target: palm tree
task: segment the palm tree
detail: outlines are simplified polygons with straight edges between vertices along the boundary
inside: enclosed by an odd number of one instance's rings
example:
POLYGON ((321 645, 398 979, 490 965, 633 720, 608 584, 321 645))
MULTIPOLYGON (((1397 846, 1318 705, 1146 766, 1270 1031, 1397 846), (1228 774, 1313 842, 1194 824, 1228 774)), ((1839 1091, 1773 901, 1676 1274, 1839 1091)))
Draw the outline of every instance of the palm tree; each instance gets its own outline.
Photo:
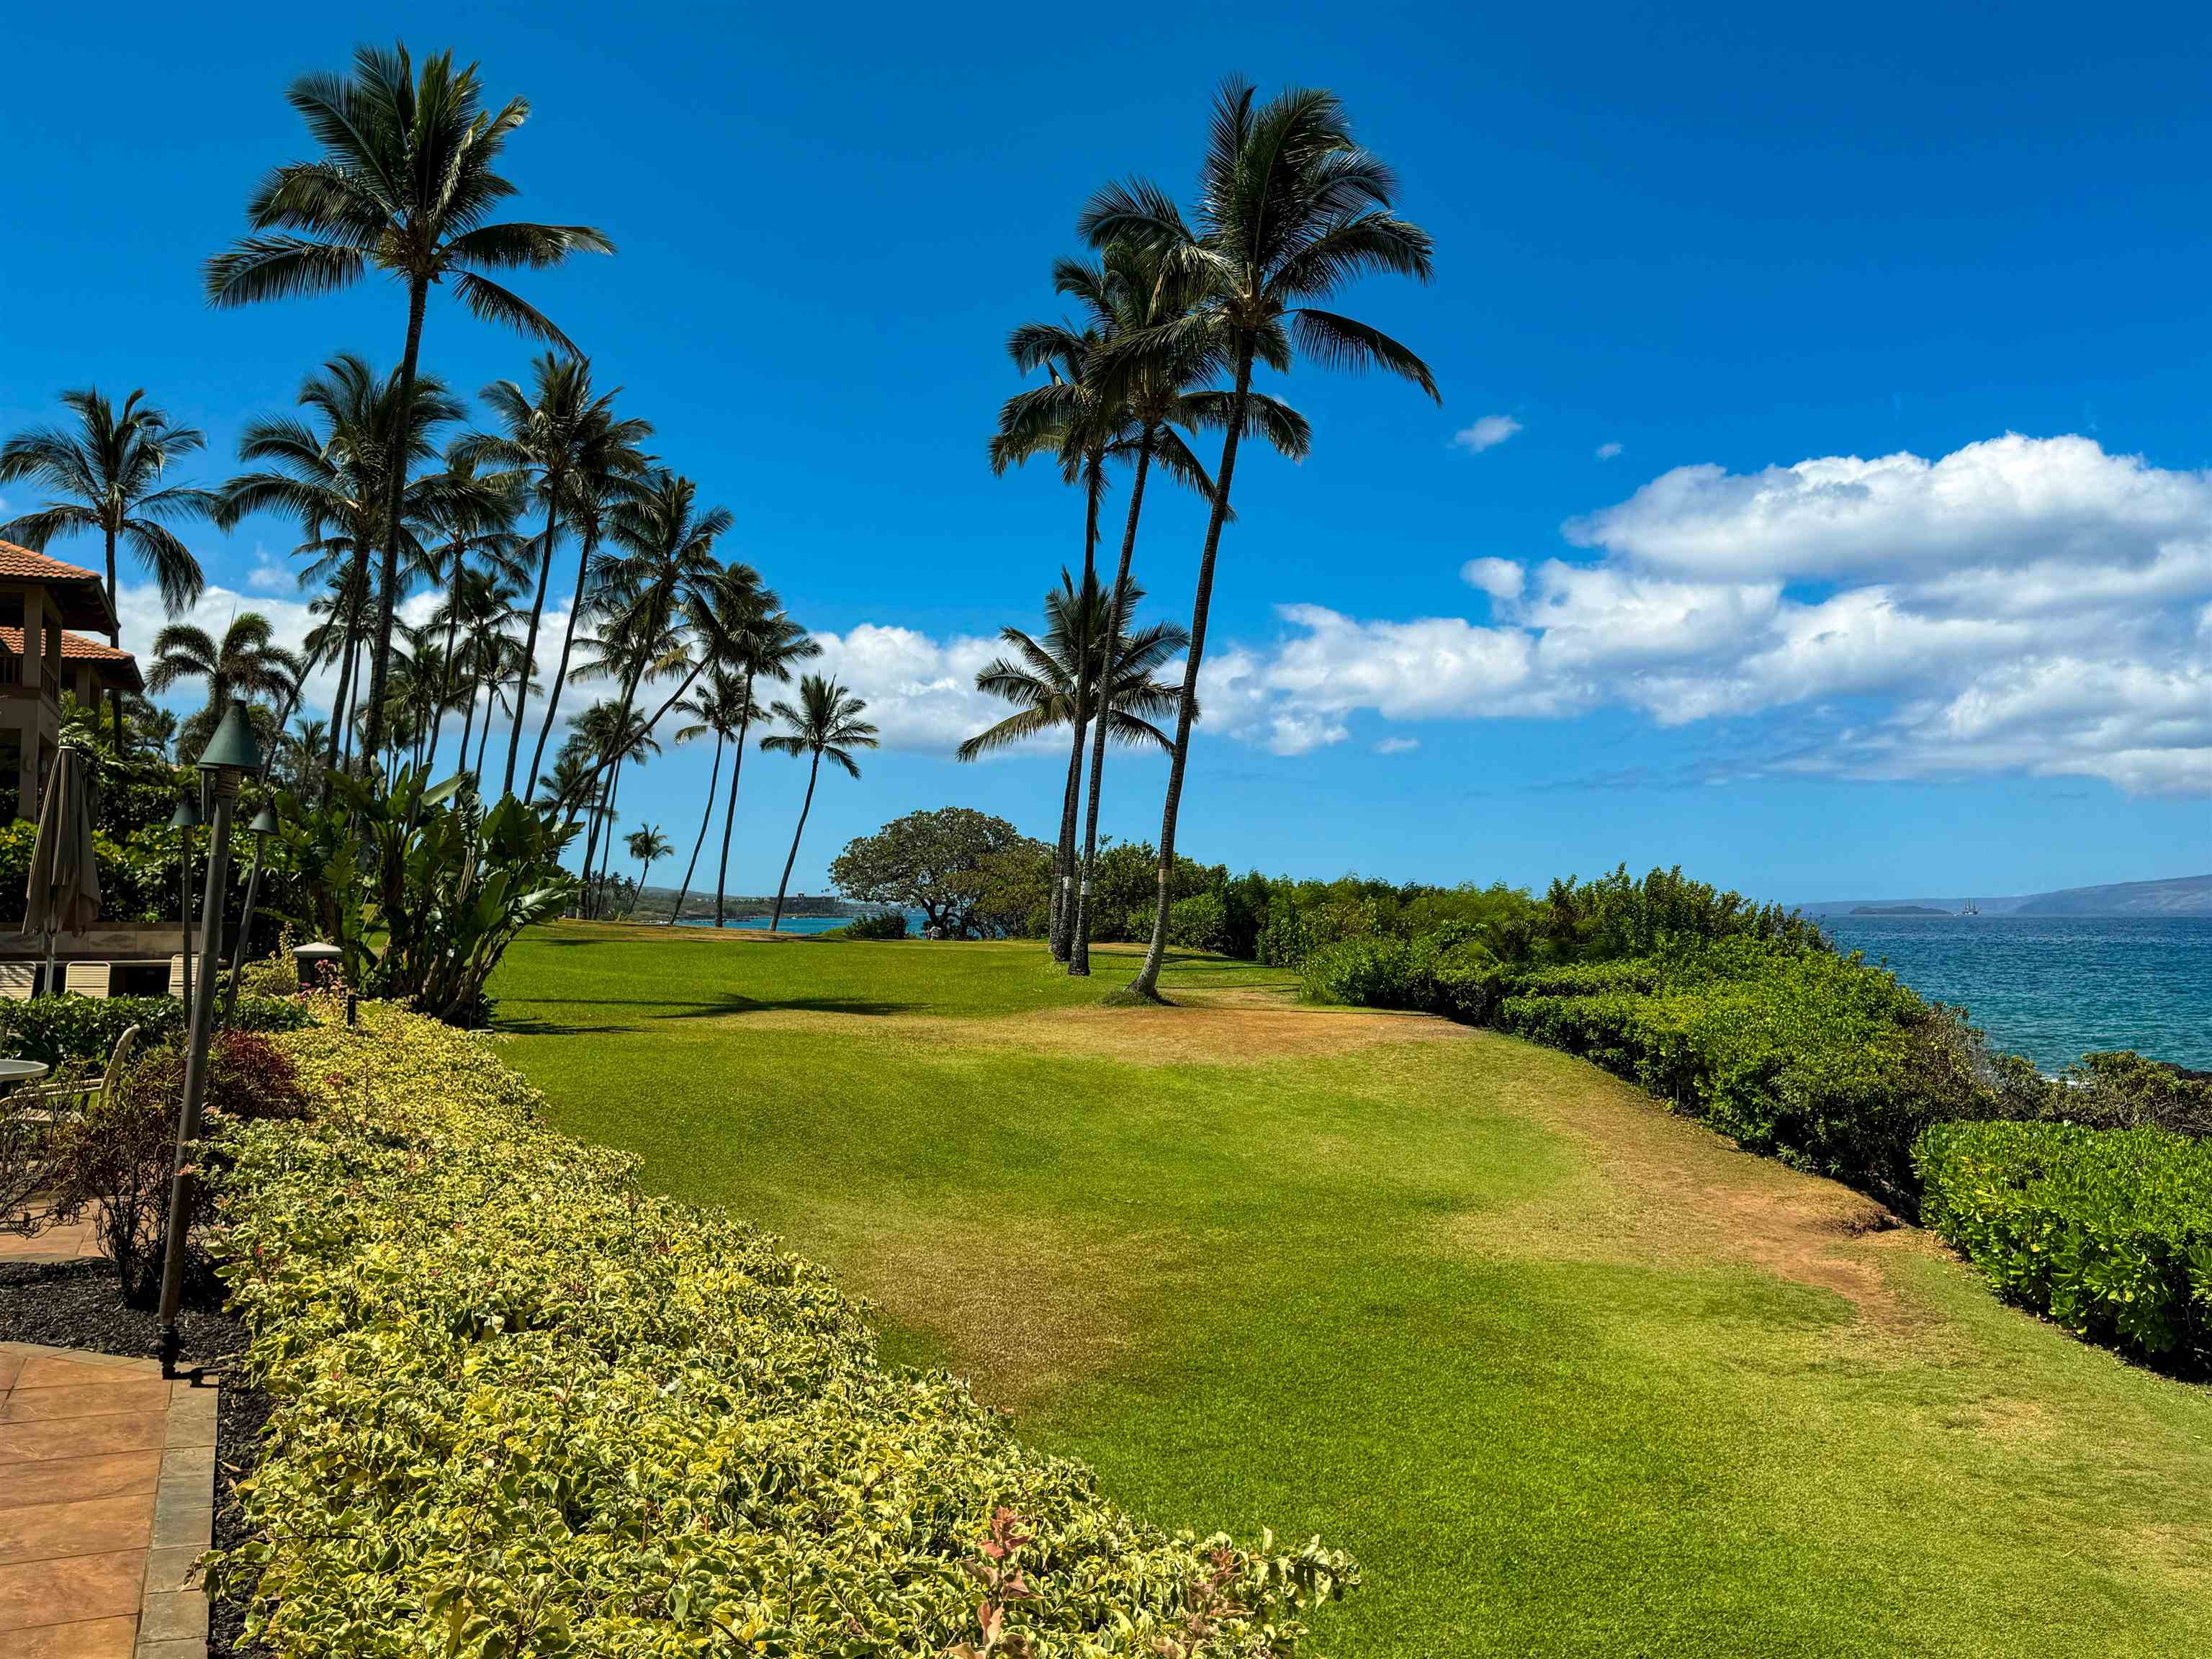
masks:
MULTIPOLYGON (((603 509, 647 464, 638 446, 653 434, 649 422, 617 417, 612 408, 617 391, 594 395, 587 361, 547 353, 534 362, 529 392, 513 381, 497 381, 483 390, 500 429, 467 439, 462 451, 473 463, 498 467, 544 511, 544 526, 531 559, 538 578, 525 639, 523 660, 534 664, 538 636, 549 592, 553 555, 563 529, 576 534, 580 550, 561 659, 546 708, 544 725, 526 778, 534 775, 556 715, 579 615, 586 607, 588 568, 594 556, 603 509)), ((515 719, 511 728, 504 787, 513 789, 527 690, 518 687, 515 719)))
POLYGON ((769 717, 753 698, 756 684, 764 682, 786 683, 797 664, 820 655, 821 645, 781 611, 776 595, 769 590, 757 589, 752 596, 750 612, 730 640, 726 653, 731 671, 740 678, 732 771, 725 811, 725 825, 717 872, 715 926, 725 927, 726 871, 746 738, 750 723, 769 717))
MULTIPOLYGON (((394 276, 407 290, 408 321, 398 382, 401 406, 410 402, 428 293, 434 284, 447 287, 477 315, 579 356, 567 337, 536 308, 483 272, 554 267, 579 250, 611 253, 613 246, 595 228, 526 222, 485 223, 488 214, 516 188, 495 170, 506 141, 530 112, 521 98, 488 113, 474 64, 456 70, 449 52, 430 56, 416 75, 404 45, 356 47, 351 76, 315 73, 297 79, 286 94, 323 155, 277 167, 255 191, 246 208, 252 234, 207 262, 204 283, 210 301, 219 307, 346 289, 374 269, 394 276)), ((398 531, 406 468, 393 467, 389 482, 365 752, 378 750, 399 575, 398 531)))
POLYGON ((702 684, 675 706, 677 714, 691 717, 691 724, 678 726, 674 738, 679 744, 711 734, 715 743, 705 805, 692 854, 666 923, 672 927, 680 915, 711 819, 718 793, 720 760, 727 740, 743 727, 745 714, 743 680, 722 667, 711 667, 702 684))
POLYGON ((373 601, 374 555, 380 538, 397 541, 416 566, 428 559, 417 532, 484 505, 479 482, 432 472, 403 485, 398 538, 385 536, 392 481, 435 454, 434 429, 460 419, 464 408, 435 376, 417 376, 403 389, 398 375, 380 374, 359 355, 343 352, 307 377, 295 400, 308 416, 258 416, 246 422, 239 441, 240 460, 262 465, 227 483, 216 515, 227 529, 253 511, 271 511, 298 521, 306 538, 294 554, 307 562, 300 578, 303 586, 322 583, 327 592, 312 606, 327 621, 307 641, 312 659, 341 665, 329 764, 338 766, 340 743, 351 741, 350 708, 361 700, 355 667, 373 601))
MULTIPOLYGON (((1220 354, 1202 337, 1146 354, 1111 392, 1135 430, 1132 483, 1112 594, 1133 596, 1130 568, 1151 467, 1156 459, 1172 478, 1210 497, 1212 482, 1176 429, 1219 428, 1228 420, 1230 393, 1206 385, 1220 369, 1220 354)), ((1090 331, 1108 343, 1165 325, 1188 313, 1193 296, 1171 275, 1158 251, 1129 240, 1109 244, 1097 264, 1065 258, 1054 267, 1055 290, 1078 300, 1090 317, 1090 331)), ((1090 895, 1094 871, 1108 726, 1094 721, 1079 866, 1068 945, 1068 971, 1073 977, 1089 975, 1090 895)), ((1303 459, 1310 441, 1306 422, 1292 408, 1255 389, 1249 394, 1247 435, 1263 435, 1287 458, 1303 459)), ((1103 635, 1110 646, 1124 638, 1126 611, 1110 617, 1103 635)), ((1103 682, 1115 677, 1111 650, 1097 666, 1103 682)))
POLYGON ((444 630, 438 654, 441 669, 426 763, 434 766, 445 714, 461 706, 464 695, 472 714, 477 687, 465 674, 460 628, 465 608, 460 599, 475 560, 502 576, 518 577, 523 567, 523 540, 512 529, 521 501, 510 480, 501 477, 480 477, 464 439, 447 446, 446 471, 434 501, 426 508, 417 570, 443 596, 431 622, 444 630))
MULTIPOLYGON (((120 645, 117 549, 122 541, 156 581, 167 612, 173 616, 196 603, 205 585, 202 567, 168 526, 214 516, 219 499, 207 489, 165 481, 170 463, 204 447, 204 434, 194 428, 173 424, 162 410, 143 404, 143 389, 131 391, 119 413, 95 387, 63 392, 60 400, 76 416, 74 428, 46 427, 16 434, 0 446, 0 485, 30 479, 52 494, 46 504, 0 526, 0 535, 41 553, 57 535, 97 531, 104 539, 111 645, 120 645)), ((122 711, 118 702, 114 714, 117 745, 123 741, 122 711)))
POLYGON ((1370 270, 1431 277, 1432 246, 1427 233, 1390 213, 1397 183, 1386 165, 1355 143, 1343 106, 1328 91, 1294 89, 1255 109, 1254 88, 1232 79, 1217 94, 1194 233, 1166 192, 1147 181, 1109 185, 1091 198, 1079 225, 1095 247, 1126 240, 1153 252, 1194 296, 1187 313, 1127 334, 1106 349, 1090 369, 1107 396, 1162 359, 1202 344, 1222 354, 1234 377, 1192 613, 1184 688, 1163 814, 1158 886, 1152 942, 1130 991, 1153 1000, 1165 947, 1175 837, 1221 529, 1228 514, 1237 447, 1249 421, 1255 362, 1286 370, 1295 349, 1324 366, 1360 370, 1376 366, 1412 381, 1440 402, 1430 369, 1413 352, 1375 327, 1315 305, 1370 270))
POLYGON ((159 695, 184 679, 206 679, 209 688, 208 706, 183 720, 177 742, 179 761, 189 764, 204 746, 228 702, 234 698, 281 701, 306 670, 300 659, 274 643, 272 624, 258 612, 244 612, 232 620, 220 641, 204 630, 190 624, 170 624, 161 629, 154 643, 155 660, 146 679, 150 690, 159 695))
POLYGON ((811 757, 809 781, 793 844, 780 883, 769 931, 778 931, 788 883, 818 777, 820 763, 825 756, 856 779, 861 775, 850 750, 878 747, 877 727, 860 719, 867 706, 830 678, 809 673, 800 679, 797 707, 779 700, 771 705, 770 714, 784 722, 787 730, 766 736, 760 744, 763 750, 811 757))
POLYGON ((1173 623, 1154 623, 1124 636, 1114 646, 1115 677, 1108 681, 1101 672, 1108 653, 1103 631, 1109 612, 1127 617, 1144 598, 1143 589, 1128 585, 1113 606, 1096 586, 1080 595, 1064 571, 1061 584, 1046 597, 1047 627, 1041 639, 1013 626, 1001 629, 1000 640, 1013 649, 1013 657, 997 659, 976 673, 977 689, 1016 706, 1018 711, 966 740, 956 750, 956 759, 967 763, 1063 726, 1073 719, 1080 659, 1088 655, 1093 696, 1103 684, 1109 736, 1125 744, 1155 744, 1165 752, 1172 741, 1152 722, 1175 712, 1180 689, 1153 676, 1187 644, 1182 629, 1173 623))
POLYGON ((659 825, 647 825, 627 836, 626 844, 629 854, 641 861, 641 871, 628 915, 634 916, 637 903, 641 898, 651 865, 671 851, 671 845, 659 825))

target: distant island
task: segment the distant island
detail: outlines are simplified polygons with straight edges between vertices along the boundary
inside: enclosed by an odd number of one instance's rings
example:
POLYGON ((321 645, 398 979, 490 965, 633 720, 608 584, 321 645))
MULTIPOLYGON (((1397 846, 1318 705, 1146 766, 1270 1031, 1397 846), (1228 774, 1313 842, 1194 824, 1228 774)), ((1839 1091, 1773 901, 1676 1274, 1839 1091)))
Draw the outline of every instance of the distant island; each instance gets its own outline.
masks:
POLYGON ((2102 884, 2019 896, 1943 896, 1906 898, 1857 898, 1804 903, 1795 907, 1809 917, 1902 915, 1959 913, 1971 903, 1982 915, 2191 917, 2212 917, 2212 873, 2155 880, 2102 884))

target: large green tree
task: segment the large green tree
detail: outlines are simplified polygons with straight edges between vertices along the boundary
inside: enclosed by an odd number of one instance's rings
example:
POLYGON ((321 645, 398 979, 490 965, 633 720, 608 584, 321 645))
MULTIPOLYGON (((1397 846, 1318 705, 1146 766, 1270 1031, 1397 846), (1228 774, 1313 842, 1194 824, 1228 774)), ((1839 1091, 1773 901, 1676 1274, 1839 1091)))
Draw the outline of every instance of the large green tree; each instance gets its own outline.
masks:
POLYGON ((724 648, 730 671, 739 680, 738 716, 716 883, 715 926, 726 926, 727 866, 746 738, 750 724, 769 717, 756 701, 755 689, 767 683, 785 683, 798 664, 820 655, 821 646, 783 611, 773 591, 757 589, 746 614, 728 637, 724 648))
POLYGON ((969 808, 948 807, 908 814, 869 836, 851 840, 829 866, 831 883, 840 893, 853 900, 921 910, 927 930, 958 938, 981 937, 985 932, 976 914, 985 897, 985 881, 994 859, 1016 848, 1042 848, 1007 821, 969 808))
MULTIPOLYGON (((373 270, 392 276, 406 293, 407 321, 398 374, 400 404, 411 398, 428 295, 434 285, 454 295, 476 315, 580 356, 568 337, 532 305, 485 273, 557 266, 577 251, 612 252, 612 243, 592 227, 491 221, 492 213, 517 187, 496 170, 506 143, 530 113, 522 98, 487 111, 475 64, 456 69, 450 52, 433 54, 416 70, 404 44, 386 49, 365 45, 356 49, 351 75, 313 73, 298 78, 286 93, 322 155, 276 167, 256 189, 246 207, 251 234, 207 261, 204 287, 212 303, 226 307, 346 289, 373 270)), ((399 579, 398 527, 406 468, 391 468, 364 752, 377 752, 399 579)))
POLYGON ((1437 398, 1431 371, 1413 352, 1378 329, 1318 305, 1371 271, 1430 278, 1433 252, 1428 234, 1391 212, 1398 186, 1389 168, 1356 143, 1341 102, 1327 90, 1291 89, 1261 105, 1251 85, 1232 79, 1217 94, 1194 224, 1188 223, 1170 195, 1147 180, 1109 185, 1084 208, 1079 228, 1096 247, 1127 240, 1153 252, 1192 295, 1184 315, 1127 334, 1102 350, 1091 370, 1104 397, 1160 360, 1206 339, 1222 354, 1233 380, 1193 606, 1185 683, 1163 811, 1159 881, 1152 941, 1130 991, 1153 999, 1167 940, 1175 839, 1221 532, 1228 514, 1239 443, 1249 423, 1255 366, 1286 371, 1296 352, 1328 368, 1392 372, 1437 398))
POLYGON ((866 702, 852 696, 832 678, 808 673, 800 681, 796 705, 779 700, 771 705, 770 714, 783 722, 785 729, 765 737, 760 744, 764 750, 810 757, 808 783, 793 843, 780 881, 769 931, 778 931, 788 884, 824 757, 856 780, 861 774, 851 751, 878 747, 877 727, 860 718, 866 713, 866 702))

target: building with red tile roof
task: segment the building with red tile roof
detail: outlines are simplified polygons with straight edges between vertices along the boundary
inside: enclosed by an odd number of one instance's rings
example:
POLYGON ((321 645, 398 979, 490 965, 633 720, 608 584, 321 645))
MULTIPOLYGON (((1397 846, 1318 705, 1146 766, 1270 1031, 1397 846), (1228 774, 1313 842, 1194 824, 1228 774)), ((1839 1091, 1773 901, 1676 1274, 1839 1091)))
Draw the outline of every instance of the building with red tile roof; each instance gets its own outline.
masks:
POLYGON ((65 690, 83 704, 96 706, 103 693, 115 697, 143 689, 143 681, 132 654, 94 636, 112 632, 117 623, 101 578, 93 572, 0 539, 0 791, 14 783, 16 816, 34 818, 59 741, 61 696, 65 690))

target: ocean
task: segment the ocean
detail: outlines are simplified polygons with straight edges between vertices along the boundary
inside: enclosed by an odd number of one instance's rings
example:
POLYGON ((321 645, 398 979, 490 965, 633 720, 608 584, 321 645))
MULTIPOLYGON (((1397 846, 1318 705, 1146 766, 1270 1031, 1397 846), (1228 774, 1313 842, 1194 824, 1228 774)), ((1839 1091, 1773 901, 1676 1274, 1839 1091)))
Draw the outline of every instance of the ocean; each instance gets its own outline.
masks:
POLYGON ((2197 1068, 2212 1069, 2212 917, 1840 916, 1821 919, 1839 949, 1863 951, 1869 960, 1884 964, 1924 998, 1962 1006, 1997 1046, 2028 1058, 2048 1073, 2088 1052, 2124 1048, 2197 1068))

